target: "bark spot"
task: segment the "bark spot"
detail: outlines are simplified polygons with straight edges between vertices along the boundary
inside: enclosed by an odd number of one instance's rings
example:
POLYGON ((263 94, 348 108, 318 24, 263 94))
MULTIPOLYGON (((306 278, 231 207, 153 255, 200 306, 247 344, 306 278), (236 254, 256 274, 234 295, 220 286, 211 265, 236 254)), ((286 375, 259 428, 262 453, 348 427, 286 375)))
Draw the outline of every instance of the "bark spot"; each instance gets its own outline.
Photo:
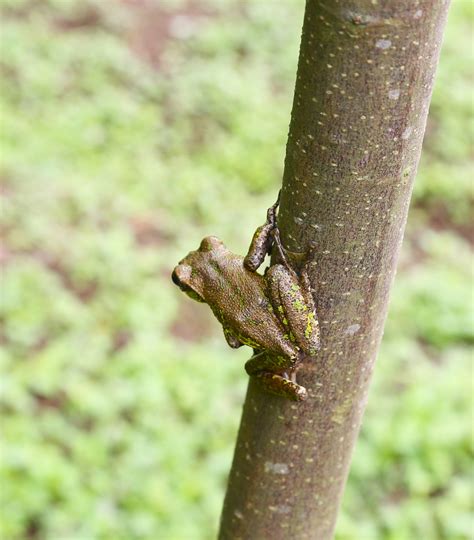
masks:
POLYGON ((376 47, 382 49, 387 49, 391 46, 392 42, 390 40, 384 39, 380 39, 376 41, 376 47))
POLYGON ((405 140, 409 138, 413 130, 414 129, 410 126, 408 126, 403 132, 401 136, 401 138, 405 140))
POLYGON ((289 506, 285 505, 281 505, 273 506, 271 505, 267 508, 272 512, 280 514, 286 514, 290 512, 291 510, 291 508, 289 506))
POLYGON ((334 410, 332 415, 331 420, 337 424, 342 425, 348 412, 349 412, 352 406, 352 400, 351 396, 347 396, 334 410))
POLYGON ((275 474, 288 474, 289 470, 288 465, 285 463, 273 463, 269 461, 265 462, 265 472, 271 472, 275 474))
POLYGON ((388 94, 389 99, 394 100, 398 100, 400 96, 400 90, 398 89, 393 89, 389 91, 388 94))

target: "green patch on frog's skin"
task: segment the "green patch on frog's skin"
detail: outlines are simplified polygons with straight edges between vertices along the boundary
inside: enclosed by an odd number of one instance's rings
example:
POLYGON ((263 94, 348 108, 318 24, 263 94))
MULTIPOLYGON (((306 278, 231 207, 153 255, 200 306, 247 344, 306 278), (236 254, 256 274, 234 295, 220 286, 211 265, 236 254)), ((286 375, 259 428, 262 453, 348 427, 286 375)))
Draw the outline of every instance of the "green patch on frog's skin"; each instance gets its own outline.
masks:
POLYGON ((238 338, 241 343, 254 349, 257 349, 262 346, 258 343, 258 342, 251 338, 246 336, 238 335, 238 338))
POLYGON ((280 356, 275 356, 267 355, 267 359, 266 368, 267 370, 270 365, 272 365, 279 370, 284 370, 288 368, 289 367, 288 358, 280 356))
POLYGON ((300 312, 304 312, 308 311, 308 307, 299 299, 298 299, 294 301, 293 305, 297 311, 298 310, 300 312))
POLYGON ((192 290, 186 290, 185 292, 188 297, 196 301, 201 303, 205 301, 200 297, 200 295, 199 294, 192 290))
POLYGON ((305 331, 305 337, 309 339, 311 336, 313 332, 315 325, 317 322, 315 316, 313 312, 310 312, 308 315, 307 323, 305 331))
POLYGON ((277 356, 279 357, 272 357, 272 358, 274 361, 274 366, 280 368, 285 368, 287 365, 287 359, 283 357, 277 356))
POLYGON ((239 303, 242 310, 246 307, 247 300, 244 293, 241 288, 237 287, 234 288, 234 293, 235 297, 239 303))

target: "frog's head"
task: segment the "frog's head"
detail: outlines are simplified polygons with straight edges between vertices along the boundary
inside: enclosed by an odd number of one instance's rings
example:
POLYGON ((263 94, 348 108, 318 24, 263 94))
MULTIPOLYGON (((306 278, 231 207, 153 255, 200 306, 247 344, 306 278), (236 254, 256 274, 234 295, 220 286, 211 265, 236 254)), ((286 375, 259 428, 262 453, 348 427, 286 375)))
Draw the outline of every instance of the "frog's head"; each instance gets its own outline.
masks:
POLYGON ((221 250, 226 250, 225 245, 216 236, 208 236, 203 239, 198 250, 190 252, 186 257, 182 259, 172 272, 172 281, 186 294, 191 298, 199 302, 207 302, 204 298, 204 285, 209 272, 209 260, 221 250))

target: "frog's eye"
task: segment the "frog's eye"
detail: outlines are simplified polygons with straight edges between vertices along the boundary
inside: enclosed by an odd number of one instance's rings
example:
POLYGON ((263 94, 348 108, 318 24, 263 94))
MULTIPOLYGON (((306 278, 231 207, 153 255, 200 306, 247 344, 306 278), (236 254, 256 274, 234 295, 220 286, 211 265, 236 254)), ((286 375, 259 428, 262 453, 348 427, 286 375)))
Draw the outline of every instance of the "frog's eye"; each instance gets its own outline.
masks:
POLYGON ((209 251, 220 248, 224 246, 223 242, 216 237, 214 236, 208 236, 203 239, 198 250, 202 252, 209 251))

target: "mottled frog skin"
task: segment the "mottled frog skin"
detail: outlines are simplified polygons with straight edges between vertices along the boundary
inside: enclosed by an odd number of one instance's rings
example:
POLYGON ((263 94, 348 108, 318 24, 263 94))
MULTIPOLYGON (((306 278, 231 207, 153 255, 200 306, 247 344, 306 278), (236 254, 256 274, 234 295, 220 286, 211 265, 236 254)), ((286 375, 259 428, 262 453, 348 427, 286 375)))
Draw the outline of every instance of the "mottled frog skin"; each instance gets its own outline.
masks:
POLYGON ((254 356, 244 365, 248 374, 259 379, 264 389, 272 393, 297 401, 306 400, 307 394, 306 388, 296 383, 296 370, 305 358, 314 358, 320 345, 318 321, 306 269, 298 276, 288 263, 281 243, 276 220, 278 201, 267 212, 267 220, 254 234, 248 253, 245 257, 234 254, 216 237, 210 236, 203 239, 198 250, 190 252, 175 268, 172 274, 173 281, 182 291, 195 300, 207 303, 223 327, 225 337, 229 345, 234 348, 246 345, 254 348, 254 356), (271 265, 262 276, 257 270, 274 245, 277 249, 279 263, 271 265))

